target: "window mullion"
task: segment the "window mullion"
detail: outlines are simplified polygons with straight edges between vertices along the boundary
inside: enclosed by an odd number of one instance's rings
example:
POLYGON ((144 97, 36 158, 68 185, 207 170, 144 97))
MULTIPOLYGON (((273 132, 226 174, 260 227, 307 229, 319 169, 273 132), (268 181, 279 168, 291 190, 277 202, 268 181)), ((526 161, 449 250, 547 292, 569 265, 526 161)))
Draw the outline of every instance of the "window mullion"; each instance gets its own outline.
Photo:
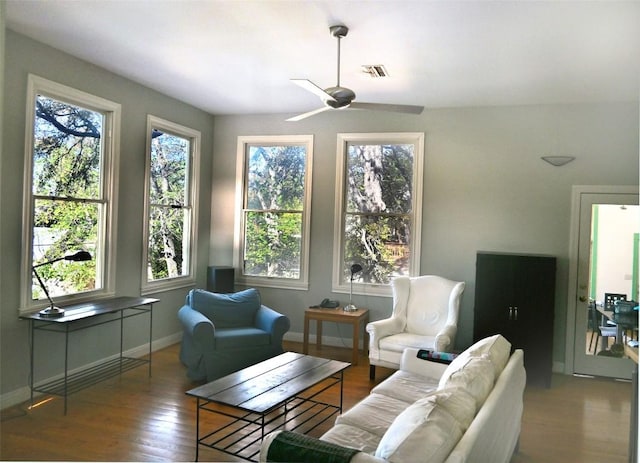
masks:
POLYGON ((90 203, 99 204, 105 204, 108 202, 103 199, 97 199, 81 198, 69 196, 40 195, 33 195, 34 200, 46 200, 66 202, 90 203))

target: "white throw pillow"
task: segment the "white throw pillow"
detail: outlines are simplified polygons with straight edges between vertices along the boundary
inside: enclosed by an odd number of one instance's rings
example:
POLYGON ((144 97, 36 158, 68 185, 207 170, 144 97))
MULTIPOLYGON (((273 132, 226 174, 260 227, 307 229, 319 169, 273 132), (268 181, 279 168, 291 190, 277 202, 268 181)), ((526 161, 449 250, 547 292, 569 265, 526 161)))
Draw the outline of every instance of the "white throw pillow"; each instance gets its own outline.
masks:
POLYGON ((481 357, 470 357, 463 367, 453 373, 447 378, 439 383, 439 390, 452 387, 458 387, 463 389, 469 393, 476 401, 477 408, 480 408, 491 391, 495 381, 495 373, 493 364, 486 355, 481 357))
POLYGON ((481 356, 486 354, 494 366, 497 377, 500 374, 508 362, 511 352, 511 343, 501 335, 497 334, 480 340, 468 348, 467 350, 471 356, 481 356))
POLYGON ((493 365, 496 378, 501 373, 509 359, 511 349, 511 345, 503 336, 498 334, 479 340, 456 357, 449 365, 443 374, 440 379, 440 386, 446 382, 450 375, 462 368, 468 363, 471 358, 482 357, 484 356, 490 360, 493 365))
POLYGON ((429 400, 433 397, 437 405, 445 408, 458 422, 461 426, 464 433, 475 417, 477 410, 477 406, 476 399, 466 390, 459 387, 448 387, 441 390, 437 390, 430 393, 419 401, 429 400))
POLYGON ((416 460, 434 462, 441 462, 445 460, 462 436, 463 430, 459 422, 442 406, 438 405, 436 396, 429 396, 414 403, 397 416, 382 438, 376 450, 375 456, 394 462, 411 462, 416 460))

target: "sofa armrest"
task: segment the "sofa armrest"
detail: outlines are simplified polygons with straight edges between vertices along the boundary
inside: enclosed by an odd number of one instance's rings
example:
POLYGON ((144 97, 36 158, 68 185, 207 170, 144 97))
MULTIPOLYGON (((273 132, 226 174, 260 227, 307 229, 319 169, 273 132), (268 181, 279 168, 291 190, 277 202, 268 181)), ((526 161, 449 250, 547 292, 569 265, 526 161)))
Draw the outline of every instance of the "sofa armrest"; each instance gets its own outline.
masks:
POLYGON ((406 348, 403 352, 400 364, 400 370, 405 371, 422 376, 436 379, 440 378, 448 366, 446 364, 418 358, 418 349, 412 348, 406 348))
POLYGON ((457 325, 445 325, 442 330, 440 330, 436 336, 435 341, 435 351, 442 352, 450 352, 453 347, 454 340, 457 332, 457 325))
POLYGON ((265 437, 261 445, 259 462, 306 462, 355 463, 381 463, 386 461, 372 455, 353 449, 302 434, 279 430, 271 433, 265 437))
POLYGON ((266 306, 261 305, 256 314, 255 326, 269 333, 276 339, 280 339, 281 340, 284 335, 290 328, 290 321, 288 317, 266 306))
POLYGON ((186 334, 190 336, 195 343, 205 350, 209 350, 215 348, 214 333, 215 335, 215 327, 211 320, 210 320, 203 314, 189 306, 185 305, 178 310, 178 318, 180 321, 186 334))
POLYGON ((369 335, 370 340, 369 343, 371 348, 378 349, 379 347, 379 341, 383 338, 395 334, 400 333, 402 329, 401 322, 398 318, 391 317, 385 319, 369 322, 366 326, 366 330, 369 335))

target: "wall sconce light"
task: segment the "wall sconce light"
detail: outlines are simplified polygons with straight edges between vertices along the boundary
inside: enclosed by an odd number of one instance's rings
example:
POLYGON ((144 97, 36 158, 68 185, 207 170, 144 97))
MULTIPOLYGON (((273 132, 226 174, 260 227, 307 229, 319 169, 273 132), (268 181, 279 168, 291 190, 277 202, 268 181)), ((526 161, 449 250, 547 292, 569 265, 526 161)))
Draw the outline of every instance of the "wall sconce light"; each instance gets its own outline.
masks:
POLYGON ((351 274, 350 279, 350 291, 349 304, 342 309, 346 312, 354 312, 358 310, 356 306, 352 302, 352 291, 354 275, 359 272, 363 270, 363 267, 359 264, 351 264, 350 270, 351 274))
POLYGON ((50 304, 48 308, 39 311, 39 316, 47 318, 58 317, 63 316, 65 311, 61 308, 54 305, 53 301, 50 296, 46 286, 37 272, 36 268, 51 264, 62 260, 75 261, 86 261, 91 260, 92 257, 90 253, 86 251, 78 251, 77 253, 54 259, 41 263, 32 266, 32 271, 36 277, 39 284, 43 290, 50 304))
POLYGON ((572 156, 544 156, 540 158, 556 167, 562 166, 576 159, 572 156))

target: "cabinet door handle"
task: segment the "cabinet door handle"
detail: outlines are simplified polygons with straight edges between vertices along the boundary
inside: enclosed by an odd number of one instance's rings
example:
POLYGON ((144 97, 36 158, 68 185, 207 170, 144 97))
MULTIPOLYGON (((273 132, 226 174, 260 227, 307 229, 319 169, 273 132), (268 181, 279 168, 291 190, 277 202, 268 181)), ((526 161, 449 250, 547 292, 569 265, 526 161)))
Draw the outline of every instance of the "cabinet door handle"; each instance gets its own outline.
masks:
POLYGON ((513 307, 510 306, 509 309, 509 320, 512 320, 513 318, 513 307))
POLYGON ((514 307, 514 320, 518 321, 518 307, 516 307, 518 306, 514 307))

